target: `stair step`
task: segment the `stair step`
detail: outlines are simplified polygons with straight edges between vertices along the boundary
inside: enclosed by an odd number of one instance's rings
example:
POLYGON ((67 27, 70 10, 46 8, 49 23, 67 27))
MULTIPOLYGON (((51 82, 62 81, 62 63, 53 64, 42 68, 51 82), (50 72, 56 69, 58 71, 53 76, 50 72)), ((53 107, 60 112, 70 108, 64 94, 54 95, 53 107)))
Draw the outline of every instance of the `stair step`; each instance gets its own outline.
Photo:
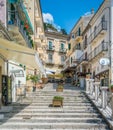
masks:
MULTIPOLYGON (((61 122, 59 123, 63 122, 67 122, 70 123, 68 122, 78 123, 76 122, 80 123, 78 122, 84 123, 82 122, 87 123, 101 123, 104 121, 100 118, 86 118, 88 117, 84 118, 65 118, 65 119, 61 117, 62 118, 57 117, 59 118, 43 118, 39 117, 31 118, 28 116, 29 117, 20 118, 14 117, 8 120, 10 122, 21 122, 19 123, 23 122, 27 123, 25 122, 31 123, 29 122, 34 123, 38 122, 36 123, 42 122, 40 123, 44 122, 48 123, 47 122, 51 123, 58 122, 56 123, 61 122)), ((8 119, 9 118, 5 118, 2 122, 8 119)))
MULTIPOLYGON (((74 90, 75 88, 70 87, 70 90, 65 87, 64 92, 56 92, 56 88, 54 90, 52 84, 47 84, 44 89, 38 90, 35 92, 27 92, 25 97, 20 101, 16 103, 11 104, 11 105, 13 109, 11 112, 5 113, 4 114, 4 119, 0 120, 0 130, 41 130, 51 130, 49 129, 56 130, 106 130, 110 130, 107 125, 105 121, 92 104, 86 97, 83 92, 83 91, 78 90, 74 90), (56 95, 65 97, 64 98, 63 103, 63 107, 52 107, 52 100, 55 95, 56 97, 56 95)), ((55 88, 58 84, 54 84, 55 88)))
POLYGON ((27 123, 25 122, 21 123, 17 122, 16 124, 16 122, 14 123, 8 122, 10 123, 6 123, 5 126, 3 123, 2 128, 0 125, 0 129, 3 128, 11 128, 15 130, 16 128, 20 129, 27 128, 31 129, 35 128, 40 129, 55 129, 55 128, 59 129, 57 128, 61 129, 65 129, 70 128, 68 129, 72 128, 70 129, 76 129, 80 128, 84 129, 83 128, 85 129, 88 128, 86 129, 90 128, 88 129, 95 128, 100 128, 102 130, 106 128, 107 128, 105 124, 101 123, 77 123, 79 122, 75 123, 69 123, 71 122, 67 123, 68 122, 64 123, 42 123, 44 122, 40 123, 35 122, 37 123, 27 123))

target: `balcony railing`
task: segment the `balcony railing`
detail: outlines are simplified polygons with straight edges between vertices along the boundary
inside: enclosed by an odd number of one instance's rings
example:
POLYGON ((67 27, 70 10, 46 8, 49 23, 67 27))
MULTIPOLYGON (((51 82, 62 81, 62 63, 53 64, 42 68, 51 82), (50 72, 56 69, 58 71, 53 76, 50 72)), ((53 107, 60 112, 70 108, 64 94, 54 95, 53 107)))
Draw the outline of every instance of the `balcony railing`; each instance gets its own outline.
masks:
POLYGON ((80 63, 84 61, 88 61, 88 58, 86 54, 84 53, 79 59, 79 63, 80 63))
POLYGON ((103 42, 98 46, 88 55, 88 59, 91 60, 104 51, 107 51, 108 49, 108 43, 107 42, 103 42))
POLYGON ((66 53, 67 49, 63 48, 60 48, 59 51, 59 53, 66 53))
POLYGON ((73 46, 73 51, 77 50, 81 50, 81 46, 75 46, 74 48, 73 46))
POLYGON ((99 36, 99 35, 102 31, 106 31, 107 29, 107 21, 101 21, 94 31, 93 32, 89 37, 88 40, 88 44, 90 44, 95 38, 99 36))
POLYGON ((45 63, 48 65, 54 65, 54 61, 53 60, 49 60, 45 63))
POLYGON ((80 30, 79 32, 78 30, 75 34, 75 39, 79 36, 81 36, 80 30))
POLYGON ((47 51, 52 51, 52 52, 56 50, 52 47, 47 47, 47 51))
POLYGON ((60 62, 59 65, 59 67, 63 67, 64 66, 64 62, 60 62))
POLYGON ((32 31, 34 31, 34 29, 32 25, 31 21, 28 15, 28 13, 24 4, 21 0, 18 4, 19 8, 21 8, 24 13, 27 20, 32 31))

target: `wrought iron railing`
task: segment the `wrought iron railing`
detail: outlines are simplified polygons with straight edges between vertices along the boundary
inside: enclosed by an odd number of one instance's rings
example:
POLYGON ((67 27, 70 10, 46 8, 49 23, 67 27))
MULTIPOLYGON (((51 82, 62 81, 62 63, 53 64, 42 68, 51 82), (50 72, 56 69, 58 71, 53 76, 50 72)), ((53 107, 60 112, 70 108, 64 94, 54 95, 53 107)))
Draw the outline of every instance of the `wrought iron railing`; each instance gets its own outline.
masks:
POLYGON ((105 30, 106 32, 107 28, 107 21, 101 21, 96 28, 91 34, 88 39, 88 44, 90 44, 98 35, 101 31, 105 30))
POLYGON ((81 63, 83 61, 88 61, 88 58, 86 54, 84 53, 79 59, 79 63, 81 63))
POLYGON ((108 43, 107 42, 103 42, 98 46, 90 53, 89 52, 88 59, 91 60, 92 59, 101 53, 101 52, 109 50, 108 49, 108 43))

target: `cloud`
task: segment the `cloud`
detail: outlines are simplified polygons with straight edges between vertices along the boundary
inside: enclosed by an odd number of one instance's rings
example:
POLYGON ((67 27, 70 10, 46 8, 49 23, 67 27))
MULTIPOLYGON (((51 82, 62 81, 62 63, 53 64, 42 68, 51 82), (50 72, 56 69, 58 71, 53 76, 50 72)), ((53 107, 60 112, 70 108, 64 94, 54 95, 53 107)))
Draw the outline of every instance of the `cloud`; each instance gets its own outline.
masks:
POLYGON ((43 19, 45 23, 49 23, 52 24, 59 32, 61 29, 61 27, 54 22, 54 18, 53 18, 52 14, 48 13, 43 13, 43 19))
POLYGON ((51 25, 54 21, 53 16, 49 13, 43 13, 43 19, 45 23, 51 23, 51 25))
POLYGON ((84 15, 84 16, 91 15, 91 12, 86 12, 84 15))

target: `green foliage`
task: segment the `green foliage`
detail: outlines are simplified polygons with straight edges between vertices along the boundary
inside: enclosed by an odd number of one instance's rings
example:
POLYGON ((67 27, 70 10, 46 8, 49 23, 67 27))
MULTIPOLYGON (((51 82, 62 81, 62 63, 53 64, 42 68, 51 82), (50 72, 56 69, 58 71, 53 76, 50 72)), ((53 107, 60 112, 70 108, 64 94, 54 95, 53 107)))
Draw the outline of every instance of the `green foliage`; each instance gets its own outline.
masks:
POLYGON ((54 31, 58 31, 57 30, 52 24, 48 23, 44 23, 44 30, 50 29, 54 31))
POLYGON ((31 74, 30 79, 33 83, 37 83, 39 80, 39 76, 37 75, 32 75, 31 74))
POLYGON ((64 98, 60 96, 55 96, 54 95, 53 100, 63 100, 64 98))
POLYGON ((63 89, 63 85, 58 85, 59 90, 60 89, 63 89))
POLYGON ((67 35, 67 33, 65 29, 61 29, 62 34, 67 35))
POLYGON ((30 76, 32 75, 27 75, 26 78, 27 81, 30 80, 30 76))
POLYGON ((26 80, 30 80, 35 84, 39 82, 40 78, 40 76, 38 75, 27 75, 26 78, 26 80))
POLYGON ((109 88, 113 88, 113 84, 112 83, 109 87, 109 88))

